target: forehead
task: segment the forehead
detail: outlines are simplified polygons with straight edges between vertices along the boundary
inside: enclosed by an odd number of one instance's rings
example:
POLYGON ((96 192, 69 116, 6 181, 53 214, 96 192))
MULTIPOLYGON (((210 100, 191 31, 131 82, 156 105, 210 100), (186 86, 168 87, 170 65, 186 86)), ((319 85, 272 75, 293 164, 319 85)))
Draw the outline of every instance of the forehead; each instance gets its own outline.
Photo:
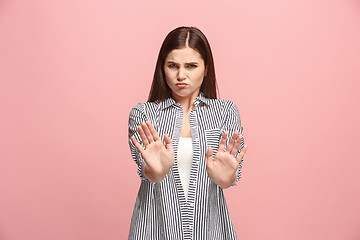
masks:
POLYGON ((167 56, 166 61, 168 61, 172 60, 178 62, 185 62, 196 61, 198 62, 202 60, 202 58, 199 52, 198 52, 192 48, 188 47, 184 48, 178 49, 173 49, 167 56))

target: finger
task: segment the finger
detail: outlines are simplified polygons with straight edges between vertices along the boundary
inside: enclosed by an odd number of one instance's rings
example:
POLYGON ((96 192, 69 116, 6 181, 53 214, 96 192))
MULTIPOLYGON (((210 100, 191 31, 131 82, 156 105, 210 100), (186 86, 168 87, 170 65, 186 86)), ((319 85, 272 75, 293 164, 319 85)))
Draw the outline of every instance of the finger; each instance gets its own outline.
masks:
POLYGON ((226 152, 229 153, 231 152, 234 146, 235 141, 238 135, 238 131, 236 129, 235 131, 232 135, 226 148, 226 152))
POLYGON ((210 146, 207 148, 206 157, 208 161, 211 160, 212 160, 213 152, 212 147, 210 146))
POLYGON ((153 142, 154 140, 150 131, 146 123, 144 121, 142 124, 142 127, 147 138, 149 143, 153 142))
POLYGON ((142 124, 138 126, 138 130, 142 141, 145 147, 146 148, 149 143, 147 138, 141 125, 142 125, 142 124))
POLYGON ((246 152, 248 147, 249 146, 245 145, 244 146, 242 149, 242 150, 237 157, 236 160, 238 163, 239 165, 246 152))
POLYGON ((134 136, 131 136, 130 138, 137 149, 138 149, 141 154, 143 153, 143 148, 139 142, 138 142, 134 136))
POLYGON ((226 143, 226 140, 228 135, 228 131, 224 131, 223 135, 222 136, 218 150, 219 152, 224 151, 226 143))
POLYGON ((146 123, 152 135, 154 140, 156 141, 160 139, 160 138, 157 132, 154 127, 150 121, 146 121, 146 123))
POLYGON ((170 151, 173 150, 172 141, 172 140, 165 132, 164 137, 165 142, 166 146, 165 144, 166 149, 170 151))
POLYGON ((213 155, 213 151, 211 146, 210 145, 207 149, 206 156, 206 165, 208 168, 211 164, 213 160, 212 155, 213 155))
POLYGON ((235 156, 241 144, 243 137, 243 136, 241 133, 238 137, 234 146, 230 153, 232 156, 235 156))

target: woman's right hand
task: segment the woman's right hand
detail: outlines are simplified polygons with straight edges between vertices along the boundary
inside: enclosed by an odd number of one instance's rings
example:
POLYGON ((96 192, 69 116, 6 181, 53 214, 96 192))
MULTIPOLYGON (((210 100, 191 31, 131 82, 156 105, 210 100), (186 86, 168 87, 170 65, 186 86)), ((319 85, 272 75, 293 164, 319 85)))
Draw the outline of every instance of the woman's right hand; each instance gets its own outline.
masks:
POLYGON ((166 175, 170 170, 174 163, 175 156, 172 144, 171 138, 165 133, 164 135, 165 145, 161 139, 153 126, 150 121, 140 123, 142 124, 138 126, 139 133, 145 148, 145 150, 141 145, 135 138, 134 135, 130 138, 134 144, 141 154, 145 162, 146 162, 145 171, 146 176, 153 182, 159 182, 163 180, 166 175))

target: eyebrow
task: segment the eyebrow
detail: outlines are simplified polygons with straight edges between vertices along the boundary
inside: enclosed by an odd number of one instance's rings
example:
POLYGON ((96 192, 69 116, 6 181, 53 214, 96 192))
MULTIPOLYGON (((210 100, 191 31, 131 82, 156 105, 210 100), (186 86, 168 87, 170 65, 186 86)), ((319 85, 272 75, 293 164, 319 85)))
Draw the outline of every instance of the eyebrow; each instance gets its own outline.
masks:
MULTIPOLYGON (((176 63, 176 64, 178 63, 172 60, 168 60, 167 63, 176 63)), ((184 63, 187 64, 198 64, 198 62, 190 62, 188 63, 184 63)))

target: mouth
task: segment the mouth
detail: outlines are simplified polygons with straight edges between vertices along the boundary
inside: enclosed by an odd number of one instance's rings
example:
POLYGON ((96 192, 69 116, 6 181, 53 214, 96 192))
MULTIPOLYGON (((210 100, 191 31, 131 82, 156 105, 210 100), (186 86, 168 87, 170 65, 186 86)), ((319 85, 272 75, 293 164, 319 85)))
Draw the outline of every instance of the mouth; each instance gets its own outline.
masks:
POLYGON ((178 83, 175 85, 179 88, 184 88, 189 84, 183 83, 178 83))

